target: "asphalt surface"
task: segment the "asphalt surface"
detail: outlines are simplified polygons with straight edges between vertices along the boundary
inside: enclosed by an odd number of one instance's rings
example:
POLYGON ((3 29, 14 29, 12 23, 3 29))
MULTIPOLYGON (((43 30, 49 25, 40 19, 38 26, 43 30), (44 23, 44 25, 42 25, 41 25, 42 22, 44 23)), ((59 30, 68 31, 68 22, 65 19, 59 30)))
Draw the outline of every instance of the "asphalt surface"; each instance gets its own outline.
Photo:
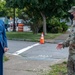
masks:
MULTIPOLYGON (((63 61, 67 61, 67 59, 61 60, 63 59, 61 59, 54 61, 47 61, 41 60, 43 61, 39 60, 28 60, 24 59, 20 56, 17 56, 6 53, 5 55, 9 58, 9 60, 5 62, 4 63, 4 75, 40 75, 46 72, 51 69, 50 66, 51 65, 63 62, 63 61)), ((45 40, 46 42, 51 43, 57 43, 62 42, 68 37, 69 33, 66 33, 52 40, 45 40)))

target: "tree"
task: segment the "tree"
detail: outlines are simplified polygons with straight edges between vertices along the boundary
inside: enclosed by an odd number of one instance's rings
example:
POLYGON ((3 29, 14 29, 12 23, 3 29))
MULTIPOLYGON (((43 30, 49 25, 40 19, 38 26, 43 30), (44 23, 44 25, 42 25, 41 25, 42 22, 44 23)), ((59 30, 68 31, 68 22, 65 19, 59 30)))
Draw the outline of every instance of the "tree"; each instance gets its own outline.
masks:
POLYGON ((7 2, 3 1, 0 1, 0 16, 2 16, 2 17, 6 15, 6 10, 5 3, 7 2))
MULTIPOLYGON (((27 10, 31 10, 28 12, 35 13, 36 12, 36 16, 37 14, 41 15, 40 17, 42 17, 42 20, 43 20, 43 31, 45 35, 47 32, 46 32, 46 21, 48 18, 52 18, 53 16, 57 16, 61 18, 63 16, 67 14, 67 12, 75 2, 75 0, 15 0, 16 3, 15 4, 18 8, 22 9, 26 7, 27 8, 27 10)), ((34 15, 34 14, 31 14, 34 15)), ((13 3, 14 3, 14 2, 13 3)), ((39 16, 38 17, 39 17, 39 16)))
POLYGON ((52 17, 54 15, 60 17, 64 16, 65 14, 66 16, 66 13, 75 2, 75 0, 17 0, 18 6, 21 8, 27 7, 25 8, 33 10, 30 12, 35 12, 36 11, 37 15, 39 11, 39 13, 42 17, 43 21, 43 31, 45 35, 46 33, 46 20, 48 17, 52 17))
POLYGON ((14 9, 13 10, 14 15, 13 13, 14 18, 13 27, 13 31, 16 31, 15 20, 15 9, 17 6, 16 0, 6 0, 6 6, 14 9))

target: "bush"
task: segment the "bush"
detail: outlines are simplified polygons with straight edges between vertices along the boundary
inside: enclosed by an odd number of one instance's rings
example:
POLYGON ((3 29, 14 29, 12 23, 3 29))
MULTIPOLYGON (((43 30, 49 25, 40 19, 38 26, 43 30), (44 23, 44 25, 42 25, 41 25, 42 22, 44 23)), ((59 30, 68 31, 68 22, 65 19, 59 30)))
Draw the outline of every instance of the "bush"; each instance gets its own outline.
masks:
POLYGON ((62 28, 57 26, 58 27, 54 27, 51 29, 51 33, 61 33, 62 32, 62 28))
POLYGON ((54 33, 58 33, 65 32, 68 28, 68 27, 65 22, 60 23, 60 20, 57 18, 53 17, 49 22, 47 25, 47 32, 54 33))
POLYGON ((60 23, 63 29, 62 31, 65 32, 68 28, 68 24, 67 26, 65 22, 61 22, 63 23, 60 23))
POLYGON ((60 33, 64 32, 68 29, 68 25, 67 27, 66 23, 62 23, 64 22, 61 23, 57 25, 56 23, 55 25, 49 24, 47 26, 47 32, 50 33, 60 33))
MULTIPOLYGON (((67 26, 65 22, 60 23, 60 20, 57 18, 53 17, 47 24, 47 32, 50 33, 60 33, 65 32, 68 28, 68 24, 67 26)), ((39 30, 40 33, 43 29, 43 25, 39 30)))

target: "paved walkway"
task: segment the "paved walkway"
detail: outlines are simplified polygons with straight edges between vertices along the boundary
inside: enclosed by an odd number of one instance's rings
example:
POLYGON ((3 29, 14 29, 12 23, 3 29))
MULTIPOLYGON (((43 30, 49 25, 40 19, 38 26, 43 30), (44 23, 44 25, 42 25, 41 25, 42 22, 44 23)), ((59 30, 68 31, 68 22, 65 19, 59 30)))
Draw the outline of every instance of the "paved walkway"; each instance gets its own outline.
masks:
POLYGON ((67 36, 68 37, 70 33, 68 32, 65 33, 59 36, 52 40, 53 39, 49 40, 51 39, 47 40, 45 40, 46 42, 51 43, 58 43, 64 41, 66 38, 67 40, 67 36))
MULTIPOLYGON (((7 53, 5 54, 9 59, 7 62, 4 62, 4 75, 41 75, 43 72, 45 73, 45 71, 49 70, 51 68, 49 66, 57 63, 60 63, 65 60, 58 60, 56 62, 50 62, 50 61, 35 61, 35 60, 23 60, 21 56, 15 56, 8 54, 7 53)), ((69 33, 66 33, 54 39, 54 40, 46 40, 46 42, 50 42, 50 43, 58 43, 58 42, 61 42, 59 40, 65 40, 68 37, 69 33), (57 40, 58 40, 58 41, 57 40)))

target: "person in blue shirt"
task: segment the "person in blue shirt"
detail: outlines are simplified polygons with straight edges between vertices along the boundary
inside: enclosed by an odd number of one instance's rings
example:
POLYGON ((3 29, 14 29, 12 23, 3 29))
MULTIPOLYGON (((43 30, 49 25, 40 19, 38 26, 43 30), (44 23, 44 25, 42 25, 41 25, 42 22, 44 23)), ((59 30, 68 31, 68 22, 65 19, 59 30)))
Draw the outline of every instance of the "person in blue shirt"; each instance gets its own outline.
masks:
POLYGON ((5 25, 3 21, 1 19, 0 22, 0 75, 3 75, 3 57, 4 53, 8 51, 7 40, 5 29, 5 25))

